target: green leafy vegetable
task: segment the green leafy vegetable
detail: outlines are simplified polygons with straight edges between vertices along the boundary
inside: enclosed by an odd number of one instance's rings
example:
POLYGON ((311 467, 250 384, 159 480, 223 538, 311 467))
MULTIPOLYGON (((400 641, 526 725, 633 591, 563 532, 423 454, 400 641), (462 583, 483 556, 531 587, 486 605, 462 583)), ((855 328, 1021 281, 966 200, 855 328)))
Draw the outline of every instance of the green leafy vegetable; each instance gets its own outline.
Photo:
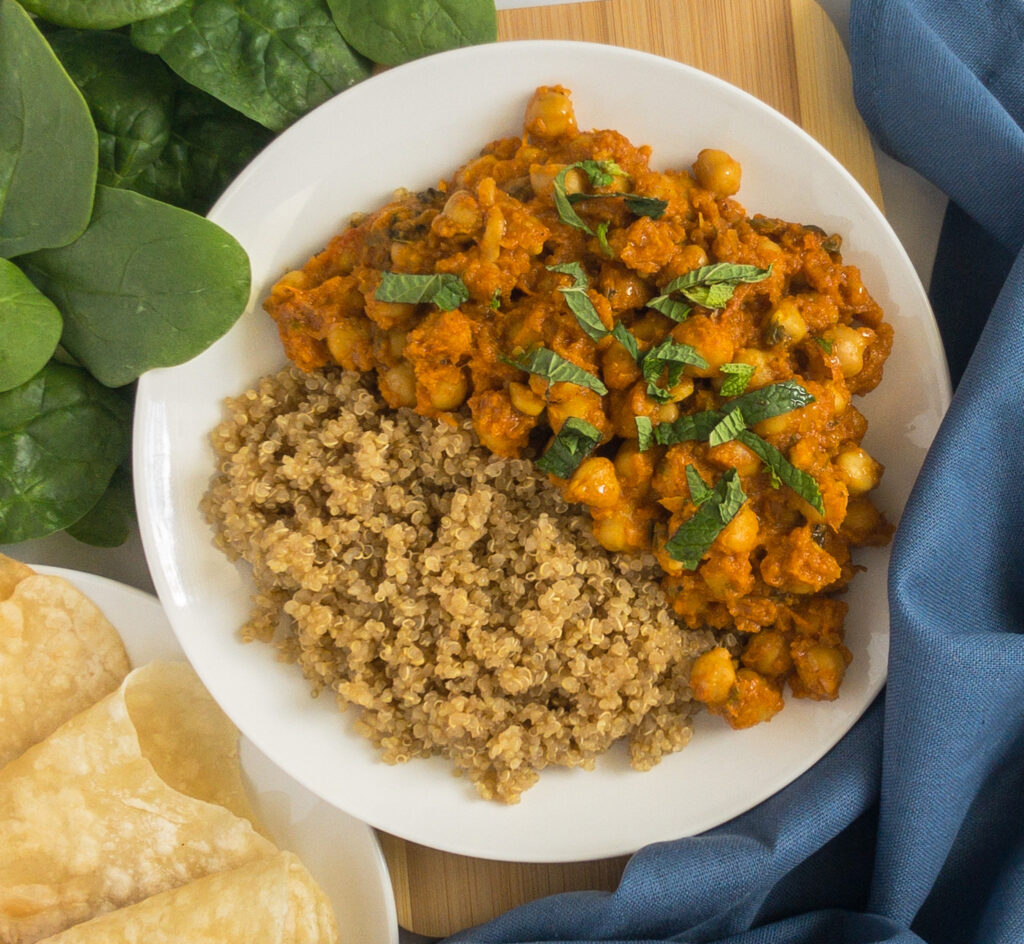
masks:
POLYGON ((532 350, 519 360, 504 358, 506 362, 522 370, 546 378, 550 383, 569 382, 591 389, 603 396, 609 391, 599 378, 547 348, 539 347, 532 350))
POLYGON ((574 199, 585 198, 592 195, 567 194, 565 181, 569 172, 577 168, 586 175, 592 187, 601 187, 610 185, 615 177, 623 173, 616 163, 608 161, 585 160, 566 165, 555 177, 553 183, 553 200, 560 219, 565 223, 590 235, 595 235, 593 231, 576 212, 572 204, 574 199))
POLYGON ((742 395, 730 401, 723 406, 723 411, 742 411, 746 424, 752 426, 767 419, 807 406, 814 401, 814 396, 795 380, 787 380, 766 386, 742 395))
POLYGON ((623 345, 634 360, 639 361, 640 356, 639 351, 638 342, 636 338, 621 322, 617 322, 614 327, 611 333, 613 337, 623 345))
POLYGON ((442 310, 447 311, 453 310, 468 300, 470 296, 469 291, 459 276, 450 273, 432 274, 414 274, 383 272, 380 283, 375 291, 374 297, 379 301, 406 303, 432 303, 442 310))
POLYGON ((95 30, 115 29, 143 19, 165 13, 181 4, 184 0, 19 0, 25 8, 52 23, 62 26, 95 30))
POLYGON ((13 0, 0 0, 0 257, 9 258, 41 248, 61 246, 72 241, 88 226, 97 172, 97 136, 86 103, 27 13, 13 0))
MULTIPOLYGON (((682 524, 672 537, 666 542, 665 549, 669 557, 681 563, 687 570, 694 570, 720 533, 739 511, 747 497, 743 490, 736 469, 730 469, 718 480, 713 488, 704 487, 698 509, 692 517, 682 524)), ((694 490, 691 484, 691 498, 694 490)))
POLYGON ((544 454, 537 461, 536 465, 543 471, 563 479, 568 479, 584 459, 591 454, 602 438, 600 431, 590 423, 578 417, 569 417, 562 426, 544 454))
POLYGON ((134 495, 130 468, 126 462, 116 469, 107 488, 94 506, 81 518, 66 528, 67 532, 78 541, 98 547, 115 547, 124 543, 128 537, 135 519, 134 495))
POLYGON ((123 33, 62 30, 48 36, 51 46, 86 99, 99 134, 100 173, 99 182, 112 186, 120 186, 158 158, 169 142, 172 123, 172 104, 178 80, 158 58, 136 50, 123 33))
POLYGON ((0 359, 0 391, 8 390, 27 381, 47 363, 58 346, 62 329, 62 320, 58 310, 13 263, 0 258, 0 359))
POLYGON ((712 496, 712 490, 703 479, 695 467, 691 464, 687 464, 685 470, 685 474, 690 495, 692 502, 698 506, 702 504, 712 496))
POLYGON ((634 417, 638 441, 638 451, 643 452, 655 444, 654 427, 652 420, 648 417, 639 415, 634 417))
POLYGON ((820 513, 824 515, 824 505, 819 486, 812 476, 792 465, 779 450, 766 441, 749 430, 744 430, 737 435, 737 439, 758 456, 772 475, 773 484, 781 483, 789 487, 820 513))
POLYGON ((767 278, 772 268, 764 269, 755 266, 726 263, 716 263, 701 267, 676 278, 667 284, 663 293, 650 301, 647 306, 666 314, 675 321, 683 321, 692 309, 690 304, 670 296, 680 294, 690 303, 713 309, 725 307, 739 284, 757 282, 767 278))
POLYGON ((49 35, 49 41, 87 101, 99 134, 99 183, 130 189, 195 212, 205 213, 242 168, 269 142, 273 133, 210 96, 187 85, 157 57, 137 50, 123 33, 63 30, 49 35))
POLYGON ((492 42, 497 39, 497 17, 493 0, 327 0, 339 31, 356 50, 375 62, 387 65, 395 65, 447 49, 492 42))
POLYGON ((104 493, 116 469, 127 456, 129 441, 129 404, 121 393, 104 388, 79 368, 50 363, 25 384, 0 394, 0 543, 12 543, 42 536, 70 526, 90 511, 104 493))
POLYGON ((609 333, 587 293, 588 280, 580 262, 570 262, 563 264, 548 266, 549 271, 569 275, 573 280, 572 286, 559 288, 580 326, 591 340, 598 341, 604 338, 609 333))
POLYGON ((274 131, 282 130, 315 106, 370 75, 371 65, 344 41, 322 0, 291 0, 286 4, 271 0, 187 0, 170 12, 132 24, 131 39, 142 50, 160 55, 169 66, 185 80, 274 131))
POLYGON ((708 363, 692 346, 677 342, 669 337, 645 353, 640 364, 644 379, 648 381, 648 396, 666 403, 672 396, 671 389, 678 384, 684 369, 689 364, 703 369, 708 367, 708 363), (658 384, 663 373, 667 376, 664 386, 658 384))
POLYGON ((644 216, 654 219, 659 219, 664 213, 669 203, 663 199, 632 194, 624 194, 622 199, 631 212, 639 216, 644 216))
POLYGON ((722 364, 719 369, 722 373, 728 375, 721 387, 720 392, 723 396, 733 397, 744 393, 749 382, 755 371, 754 366, 746 363, 732 362, 722 364))
POLYGON ((710 446, 714 447, 736 438, 740 432, 747 428, 743 413, 739 410, 734 410, 726 413, 721 420, 717 423, 708 436, 708 442, 710 446))
POLYGON ((654 427, 655 440, 658 444, 667 446, 688 441, 707 441, 714 429, 722 419, 722 414, 717 411, 705 411, 694 414, 684 415, 672 422, 659 424, 654 427))
POLYGON ((193 214, 126 190, 98 187, 93 218, 86 232, 70 246, 36 252, 19 260, 36 285, 54 301, 64 316, 63 346, 100 381, 110 387, 127 384, 151 367, 176 365, 190 359, 227 331, 245 308, 249 297, 250 275, 247 255, 235 239, 215 224, 193 214))

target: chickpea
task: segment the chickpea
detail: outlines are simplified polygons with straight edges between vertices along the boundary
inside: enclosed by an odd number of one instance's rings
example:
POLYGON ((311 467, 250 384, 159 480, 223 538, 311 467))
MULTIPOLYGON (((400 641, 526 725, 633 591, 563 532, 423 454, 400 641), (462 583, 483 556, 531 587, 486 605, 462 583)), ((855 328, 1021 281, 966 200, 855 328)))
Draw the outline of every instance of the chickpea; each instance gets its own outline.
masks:
POLYGON ((403 361, 398 364, 382 372, 378 371, 378 381, 381 394, 389 405, 396 408, 404 406, 410 407, 415 406, 417 400, 416 393, 416 379, 412 364, 407 361, 403 361))
POLYGON ((284 286, 299 289, 303 289, 309 287, 309 279, 306 273, 302 270, 293 270, 288 272, 279 279, 275 286, 275 289, 284 286))
POLYGON ((440 216, 436 218, 434 225, 436 229, 444 228, 442 235, 449 236, 459 234, 471 234, 480 226, 481 214, 478 202, 472 194, 465 190, 456 190, 448 198, 440 216))
POLYGON ((603 402, 600 396, 593 391, 577 387, 577 393, 565 399, 552 401, 547 404, 547 417, 549 425, 555 433, 559 431, 569 417, 575 417, 585 420, 603 431, 608 425, 603 410, 603 402))
POLYGON ((329 351, 335 362, 349 370, 360 368, 371 340, 371 324, 363 319, 346 319, 334 325, 329 329, 326 339, 329 351))
POLYGON ((723 550, 731 554, 749 554, 758 545, 760 528, 757 516, 749 504, 745 503, 738 512, 719 534, 716 543, 723 550))
POLYGON ((691 667, 690 678, 690 685, 695 699, 706 704, 716 704, 725 702, 732 692, 736 681, 736 667, 728 650, 722 647, 716 647, 698 656, 691 667))
POLYGON ((544 410, 547 404, 545 399, 532 391, 529 386, 518 382, 511 382, 508 389, 510 400, 517 411, 529 416, 539 416, 544 410))
POLYGON ((832 342, 832 353, 838 360, 841 373, 847 378, 854 376, 862 371, 864 353, 869 341, 869 337, 874 333, 868 329, 858 330, 848 325, 838 324, 825 332, 823 337, 832 342))
POLYGON ((806 697, 822 700, 832 700, 837 697, 846 669, 847 661, 842 651, 836 647, 817 644, 805 648, 798 645, 793 646, 793 659, 800 685, 794 693, 806 697))
POLYGON ((695 348, 708 364, 708 368, 686 367, 686 375, 712 378, 718 376, 721 365, 731 361, 735 352, 734 342, 729 332, 724 331, 706 314, 691 315, 687 320, 672 329, 671 336, 678 342, 688 344, 695 348))
POLYGON ((693 167, 699 185, 721 197, 731 196, 739 191, 741 179, 741 168, 739 163, 724 151, 715 149, 703 149, 699 153, 693 167))
POLYGON ((707 456, 708 461, 720 468, 726 470, 734 467, 740 475, 754 475, 761 467, 761 460, 746 446, 736 440, 731 440, 708 449, 707 456))
MULTIPOLYGON (((752 390, 768 385, 775 379, 770 364, 771 359, 768 353, 758 348, 741 348, 734 353, 734 362, 750 365, 755 370, 748 380, 747 389, 752 390)), ((720 381, 724 383, 724 376, 720 381)))
POLYGON ((441 412, 455 409, 465 401, 469 388, 469 383, 464 370, 453 365, 446 368, 431 371, 428 392, 428 398, 433 408, 441 412))
POLYGON ((655 466, 655 450, 640 452, 637 440, 628 439, 624 441, 619 448, 613 461, 620 484, 623 488, 642 494, 646 492, 652 479, 655 466))
POLYGON ((800 311, 798 303, 792 297, 786 297, 781 300, 770 315, 767 326, 766 339, 770 344, 787 343, 797 343, 804 339, 808 332, 808 326, 800 311))
POLYGON ((792 669, 792 661, 786 637, 780 632, 769 630, 763 630, 751 637, 741 657, 743 665, 764 676, 773 677, 783 676, 792 669))
POLYGON ((524 127, 528 133, 542 139, 552 139, 572 134, 578 130, 573 107, 568 91, 560 86, 538 88, 526 108, 524 127))
POLYGON ((628 388, 641 377, 641 370, 637 362, 624 346, 614 339, 602 353, 601 368, 601 373, 603 381, 610 390, 623 390, 628 388))
POLYGON ((883 470, 883 466, 859 446, 853 446, 843 450, 836 456, 835 465, 839 477, 847 486, 850 495, 857 496, 869 491, 879 484, 883 470))
POLYGON ((503 215, 499 207, 493 206, 487 210, 484 231, 479 243, 481 261, 492 263, 496 263, 500 255, 501 241, 505 237, 506 223, 503 215))
POLYGON ((643 549, 649 543, 649 527, 645 521, 636 519, 634 508, 628 504, 622 503, 617 508, 597 513, 594 518, 593 530, 596 539, 606 550, 617 552, 633 551, 643 549))
POLYGON ((563 491, 566 501, 582 503, 592 508, 607 509, 616 506, 621 498, 621 488, 613 462, 608 458, 592 456, 584 460, 572 475, 563 491))

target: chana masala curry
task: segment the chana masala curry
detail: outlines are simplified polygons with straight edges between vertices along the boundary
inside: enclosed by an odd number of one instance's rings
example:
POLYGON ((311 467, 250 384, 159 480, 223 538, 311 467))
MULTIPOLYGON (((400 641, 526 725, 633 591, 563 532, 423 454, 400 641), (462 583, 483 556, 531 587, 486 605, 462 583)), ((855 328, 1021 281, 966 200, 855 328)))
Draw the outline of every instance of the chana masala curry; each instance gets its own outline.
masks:
POLYGON ((373 374, 386 402, 450 424, 467 412, 478 441, 500 457, 532 457, 569 502, 587 508, 598 543, 614 554, 654 552, 668 600, 681 627, 712 630, 722 642, 694 659, 689 679, 693 697, 737 729, 768 720, 783 707, 786 688, 794 697, 835 700, 852 655, 842 642, 846 603, 839 596, 857 571, 850 550, 888 542, 892 529, 869 497, 884 470, 861 445, 868 424, 854 401, 880 383, 893 334, 855 267, 842 262, 841 237, 810 225, 751 214, 737 201, 741 164, 721 150, 702 149, 690 169, 651 170, 651 152, 612 130, 579 131, 568 89, 538 88, 526 107, 523 134, 494 141, 437 187, 415 193, 400 191, 391 203, 354 221, 301 268, 282 277, 265 300, 289 358, 305 372, 331 365, 373 374))

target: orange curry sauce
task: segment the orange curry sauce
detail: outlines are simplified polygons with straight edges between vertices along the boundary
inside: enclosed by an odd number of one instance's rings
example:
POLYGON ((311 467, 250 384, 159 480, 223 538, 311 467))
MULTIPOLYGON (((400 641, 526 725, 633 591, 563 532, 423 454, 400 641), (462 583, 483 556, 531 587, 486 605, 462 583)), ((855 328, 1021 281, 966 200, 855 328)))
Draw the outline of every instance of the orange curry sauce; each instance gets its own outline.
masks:
POLYGON ((393 202, 353 223, 301 269, 288 273, 274 286, 264 306, 277 323, 287 356, 305 371, 328 365, 375 373, 386 402, 441 419, 467 408, 480 441, 498 455, 539 454, 571 416, 587 421, 602 441, 561 484, 566 498, 589 507, 597 540, 611 552, 653 551, 664 569, 663 583, 674 610, 688 627, 715 629, 722 644, 696 659, 690 678, 694 696, 737 728, 767 720, 781 708, 786 685, 796 697, 835 699, 851 654, 842 641, 846 604, 835 596, 854 576, 850 547, 886 544, 893 530, 868 497, 883 468, 860 447, 867 423, 851 400, 878 385, 893 335, 855 267, 842 264, 839 238, 812 226, 749 215, 734 198, 740 183, 740 165, 723 151, 703 150, 690 170, 653 171, 648 147, 636 147, 614 130, 579 132, 568 91, 558 86, 538 89, 527 106, 523 136, 497 140, 434 189, 397 195, 393 202), (750 429, 818 485, 823 513, 786 485, 741 440, 638 444, 637 416, 656 426, 726 405, 721 387, 742 370, 748 393, 790 380, 814 398, 809 404, 754 423, 750 429), (725 474, 736 475, 746 499, 691 569, 666 551, 666 542, 697 510, 687 466, 710 487, 725 474), (647 306, 677 278, 718 262, 766 269, 758 281, 738 284, 722 307, 693 306, 680 321, 647 306), (434 304, 382 301, 374 296, 385 272, 457 274, 468 291, 468 300, 446 312, 434 304), (655 397, 638 360, 666 338, 692 347, 707 366, 690 364, 655 397), (620 323, 637 340, 639 359, 609 333, 595 341, 566 303, 572 277, 550 266, 580 263, 586 296, 607 332, 620 323), (524 371, 514 363, 541 346, 602 380, 606 393, 524 371), (637 214, 623 198, 626 192, 658 200, 660 215, 637 214), (560 187, 585 229, 567 223, 554 198, 560 187), (582 162, 597 161, 614 171, 596 184, 582 162))

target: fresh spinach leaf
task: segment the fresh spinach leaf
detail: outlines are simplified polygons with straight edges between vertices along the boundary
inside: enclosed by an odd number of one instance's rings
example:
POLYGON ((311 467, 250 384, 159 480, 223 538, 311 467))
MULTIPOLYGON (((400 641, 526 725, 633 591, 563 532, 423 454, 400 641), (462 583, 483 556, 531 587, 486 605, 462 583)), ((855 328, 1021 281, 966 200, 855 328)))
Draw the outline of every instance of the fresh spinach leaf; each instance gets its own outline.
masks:
POLYGON ((0 376, 0 391, 5 391, 24 383, 37 373, 50 359, 58 345, 62 328, 62 320, 59 312, 52 302, 36 288, 14 263, 0 258, 0 376))
POLYGON ((117 547, 127 540, 135 519, 134 494, 130 469, 127 464, 122 464, 115 471, 107 488, 94 506, 81 518, 65 529, 71 536, 84 543, 100 547, 117 547))
POLYGON ((540 347, 532 350, 520 359, 502 358, 508 363, 522 370, 546 378, 550 383, 569 382, 591 389, 603 396, 609 390, 599 378, 547 348, 540 347))
POLYGON ((601 432, 587 421, 577 417, 569 417, 554 438, 545 453, 536 462, 537 467, 543 471, 563 479, 568 479, 576 470, 585 458, 590 455, 603 438, 601 432))
POLYGON ((688 570, 696 569, 704 555, 724 528, 736 515, 747 498, 735 469, 729 469, 716 483, 714 487, 701 493, 702 500, 693 516, 682 524, 666 543, 665 550, 669 557, 681 563, 688 570))
POLYGON ((386 65, 395 65, 451 48, 494 42, 497 37, 497 18, 494 0, 327 0, 339 31, 354 48, 373 61, 386 65))
POLYGON ((99 183, 121 187, 160 156, 170 139, 174 96, 179 81, 160 59, 137 50, 124 34, 100 31, 59 30, 48 37, 51 46, 86 99, 98 132, 100 163, 99 183))
POLYGON ((83 0, 19 0, 23 6, 43 19, 61 26, 93 30, 105 30, 118 28, 139 20, 165 13, 181 4, 184 0, 83 0))
POLYGON ((129 405, 122 393, 104 388, 82 369, 50 363, 26 383, 0 394, 0 543, 14 543, 62 530, 84 516, 103 495, 117 466, 127 457, 129 445, 129 405))
POLYGON ((64 318, 63 346, 100 381, 110 387, 127 384, 152 367, 169 366, 189 360, 228 330, 245 308, 251 287, 247 254, 232 236, 208 220, 133 192, 99 186, 92 220, 86 232, 70 246, 37 252, 19 259, 27 275, 56 303, 64 318))
POLYGON ((333 95, 369 76, 372 65, 344 41, 323 0, 291 0, 287 4, 271 0, 189 0, 163 15, 132 24, 131 39, 142 50, 159 55, 183 79, 272 130, 279 131, 333 95))
POLYGON ((182 86, 176 97, 170 139, 160 156, 139 174, 123 182, 123 186, 143 194, 204 215, 239 173, 273 138, 272 132, 198 89, 182 86))
POLYGON ((432 303, 442 310, 447 311, 453 310, 469 300, 470 294, 467 287, 459 276, 451 273, 415 274, 383 272, 378 286, 374 294, 375 299, 386 302, 409 303, 432 303))
POLYGON ((0 257, 10 258, 36 249, 67 245, 85 230, 90 217, 97 171, 97 135, 86 103, 26 11, 13 0, 0 0, 0 257))

